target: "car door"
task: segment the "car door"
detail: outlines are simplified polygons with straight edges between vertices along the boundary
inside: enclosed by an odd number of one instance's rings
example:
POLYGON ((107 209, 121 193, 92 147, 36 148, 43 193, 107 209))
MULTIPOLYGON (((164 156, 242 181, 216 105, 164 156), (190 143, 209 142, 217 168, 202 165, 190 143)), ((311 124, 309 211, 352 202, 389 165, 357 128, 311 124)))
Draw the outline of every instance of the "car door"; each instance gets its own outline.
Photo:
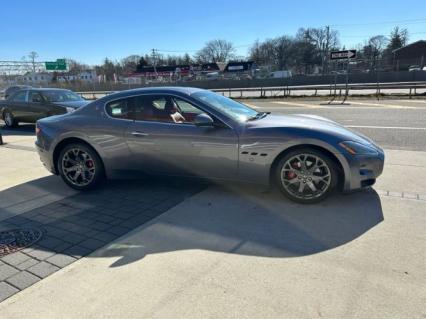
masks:
POLYGON ((22 90, 15 92, 7 101, 6 106, 11 112, 15 118, 16 120, 21 121, 19 120, 24 120, 27 115, 27 108, 26 110, 27 103, 27 99, 28 91, 24 90, 22 90))
POLYGON ((35 122, 41 118, 49 116, 49 108, 47 104, 47 103, 39 92, 35 91, 29 91, 28 99, 28 103, 26 108, 27 110, 28 121, 33 122, 35 122))
POLYGON ((213 127, 198 127, 191 121, 184 121, 177 123, 173 120, 172 113, 167 117, 167 112, 178 113, 177 100, 188 103, 199 113, 203 112, 199 108, 183 98, 170 95, 140 95, 135 105, 134 122, 130 124, 127 133, 127 140, 134 162, 135 167, 150 173, 160 174, 194 176, 218 178, 233 178, 237 176, 238 162, 238 136, 233 129, 215 119, 217 126, 213 127))

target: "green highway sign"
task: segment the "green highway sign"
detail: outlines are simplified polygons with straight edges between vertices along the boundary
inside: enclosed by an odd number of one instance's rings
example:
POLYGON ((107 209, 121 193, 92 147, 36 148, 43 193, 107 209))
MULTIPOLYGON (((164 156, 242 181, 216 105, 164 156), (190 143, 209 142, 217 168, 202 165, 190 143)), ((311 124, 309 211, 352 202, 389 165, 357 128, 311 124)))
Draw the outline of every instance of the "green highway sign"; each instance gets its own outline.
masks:
POLYGON ((56 71, 54 70, 59 70, 63 71, 67 69, 67 67, 65 59, 58 59, 54 62, 45 62, 45 66, 46 70, 51 70, 56 71))

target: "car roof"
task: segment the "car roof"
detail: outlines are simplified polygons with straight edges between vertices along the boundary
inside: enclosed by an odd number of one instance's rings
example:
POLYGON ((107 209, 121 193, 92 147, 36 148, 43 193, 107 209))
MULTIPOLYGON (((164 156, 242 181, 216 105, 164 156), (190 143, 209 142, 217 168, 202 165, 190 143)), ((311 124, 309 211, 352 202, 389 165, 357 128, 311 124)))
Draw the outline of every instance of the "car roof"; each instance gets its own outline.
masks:
POLYGON ((11 85, 13 86, 9 86, 9 87, 5 89, 8 90, 15 90, 26 89, 31 88, 31 86, 23 85, 11 85))
MULTIPOLYGON (((183 94, 190 95, 196 92, 203 91, 205 91, 203 89, 191 87, 168 87, 164 86, 166 87, 148 87, 132 89, 123 91, 119 91, 115 93, 114 94, 115 97, 120 96, 125 96, 137 94, 152 93, 178 93, 183 94)), ((110 94, 109 97, 111 96, 110 94)))
POLYGON ((41 91, 41 92, 44 91, 62 91, 67 90, 65 91, 70 91, 69 89, 59 88, 28 88, 28 90, 41 91))

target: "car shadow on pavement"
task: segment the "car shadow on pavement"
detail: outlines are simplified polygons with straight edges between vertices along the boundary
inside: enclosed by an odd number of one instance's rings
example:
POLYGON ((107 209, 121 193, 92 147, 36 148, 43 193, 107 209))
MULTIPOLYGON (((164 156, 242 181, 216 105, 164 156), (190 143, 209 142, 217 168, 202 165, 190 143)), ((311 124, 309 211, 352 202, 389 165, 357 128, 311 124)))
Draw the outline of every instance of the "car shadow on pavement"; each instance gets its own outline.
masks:
POLYGON ((138 260, 150 254, 192 249, 198 249, 252 256, 283 258, 310 255, 338 247, 352 241, 384 220, 379 195, 372 189, 349 195, 336 195, 321 203, 314 205, 303 205, 292 203, 276 191, 267 191, 255 186, 213 186, 213 187, 185 201, 138 231, 122 238, 119 245, 112 245, 99 252, 98 256, 121 257, 110 266, 114 267, 121 266, 138 260))
POLYGON ((141 259, 146 255, 180 250, 199 249, 236 254, 266 257, 293 257, 309 255, 344 245, 365 233, 383 220, 380 198, 374 190, 365 191, 350 195, 337 195, 321 203, 313 205, 303 205, 292 203, 276 191, 266 191, 258 186, 242 186, 234 184, 214 185, 201 181, 174 179, 149 179, 138 181, 112 181, 97 190, 86 192, 75 192, 67 189, 57 176, 49 176, 0 192, 0 199, 10 202, 0 206, 0 231, 11 229, 35 227, 43 231, 43 238, 34 245, 0 259, 18 271, 27 271, 41 278, 84 256, 95 257, 119 257, 110 267, 121 266, 141 259), (119 244, 110 243, 121 236, 119 244), (102 247, 97 253, 90 254, 102 247), (34 196, 27 196, 34 191, 34 196))

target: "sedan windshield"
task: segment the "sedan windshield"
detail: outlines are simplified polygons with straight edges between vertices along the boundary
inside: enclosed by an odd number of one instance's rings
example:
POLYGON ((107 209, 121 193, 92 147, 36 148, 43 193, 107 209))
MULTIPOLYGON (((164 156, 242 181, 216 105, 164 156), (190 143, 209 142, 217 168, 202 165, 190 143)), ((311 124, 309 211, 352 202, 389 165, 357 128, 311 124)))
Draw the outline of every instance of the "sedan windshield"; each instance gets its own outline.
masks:
POLYGON ((200 92, 196 92, 191 96, 201 101, 209 105, 209 106, 239 122, 243 122, 252 119, 256 118, 259 113, 243 104, 218 94, 211 92, 205 91, 200 92))
POLYGON ((47 101, 52 102, 65 102, 80 101, 84 99, 77 94, 71 91, 67 90, 52 90, 50 91, 43 91, 43 95, 47 101))

